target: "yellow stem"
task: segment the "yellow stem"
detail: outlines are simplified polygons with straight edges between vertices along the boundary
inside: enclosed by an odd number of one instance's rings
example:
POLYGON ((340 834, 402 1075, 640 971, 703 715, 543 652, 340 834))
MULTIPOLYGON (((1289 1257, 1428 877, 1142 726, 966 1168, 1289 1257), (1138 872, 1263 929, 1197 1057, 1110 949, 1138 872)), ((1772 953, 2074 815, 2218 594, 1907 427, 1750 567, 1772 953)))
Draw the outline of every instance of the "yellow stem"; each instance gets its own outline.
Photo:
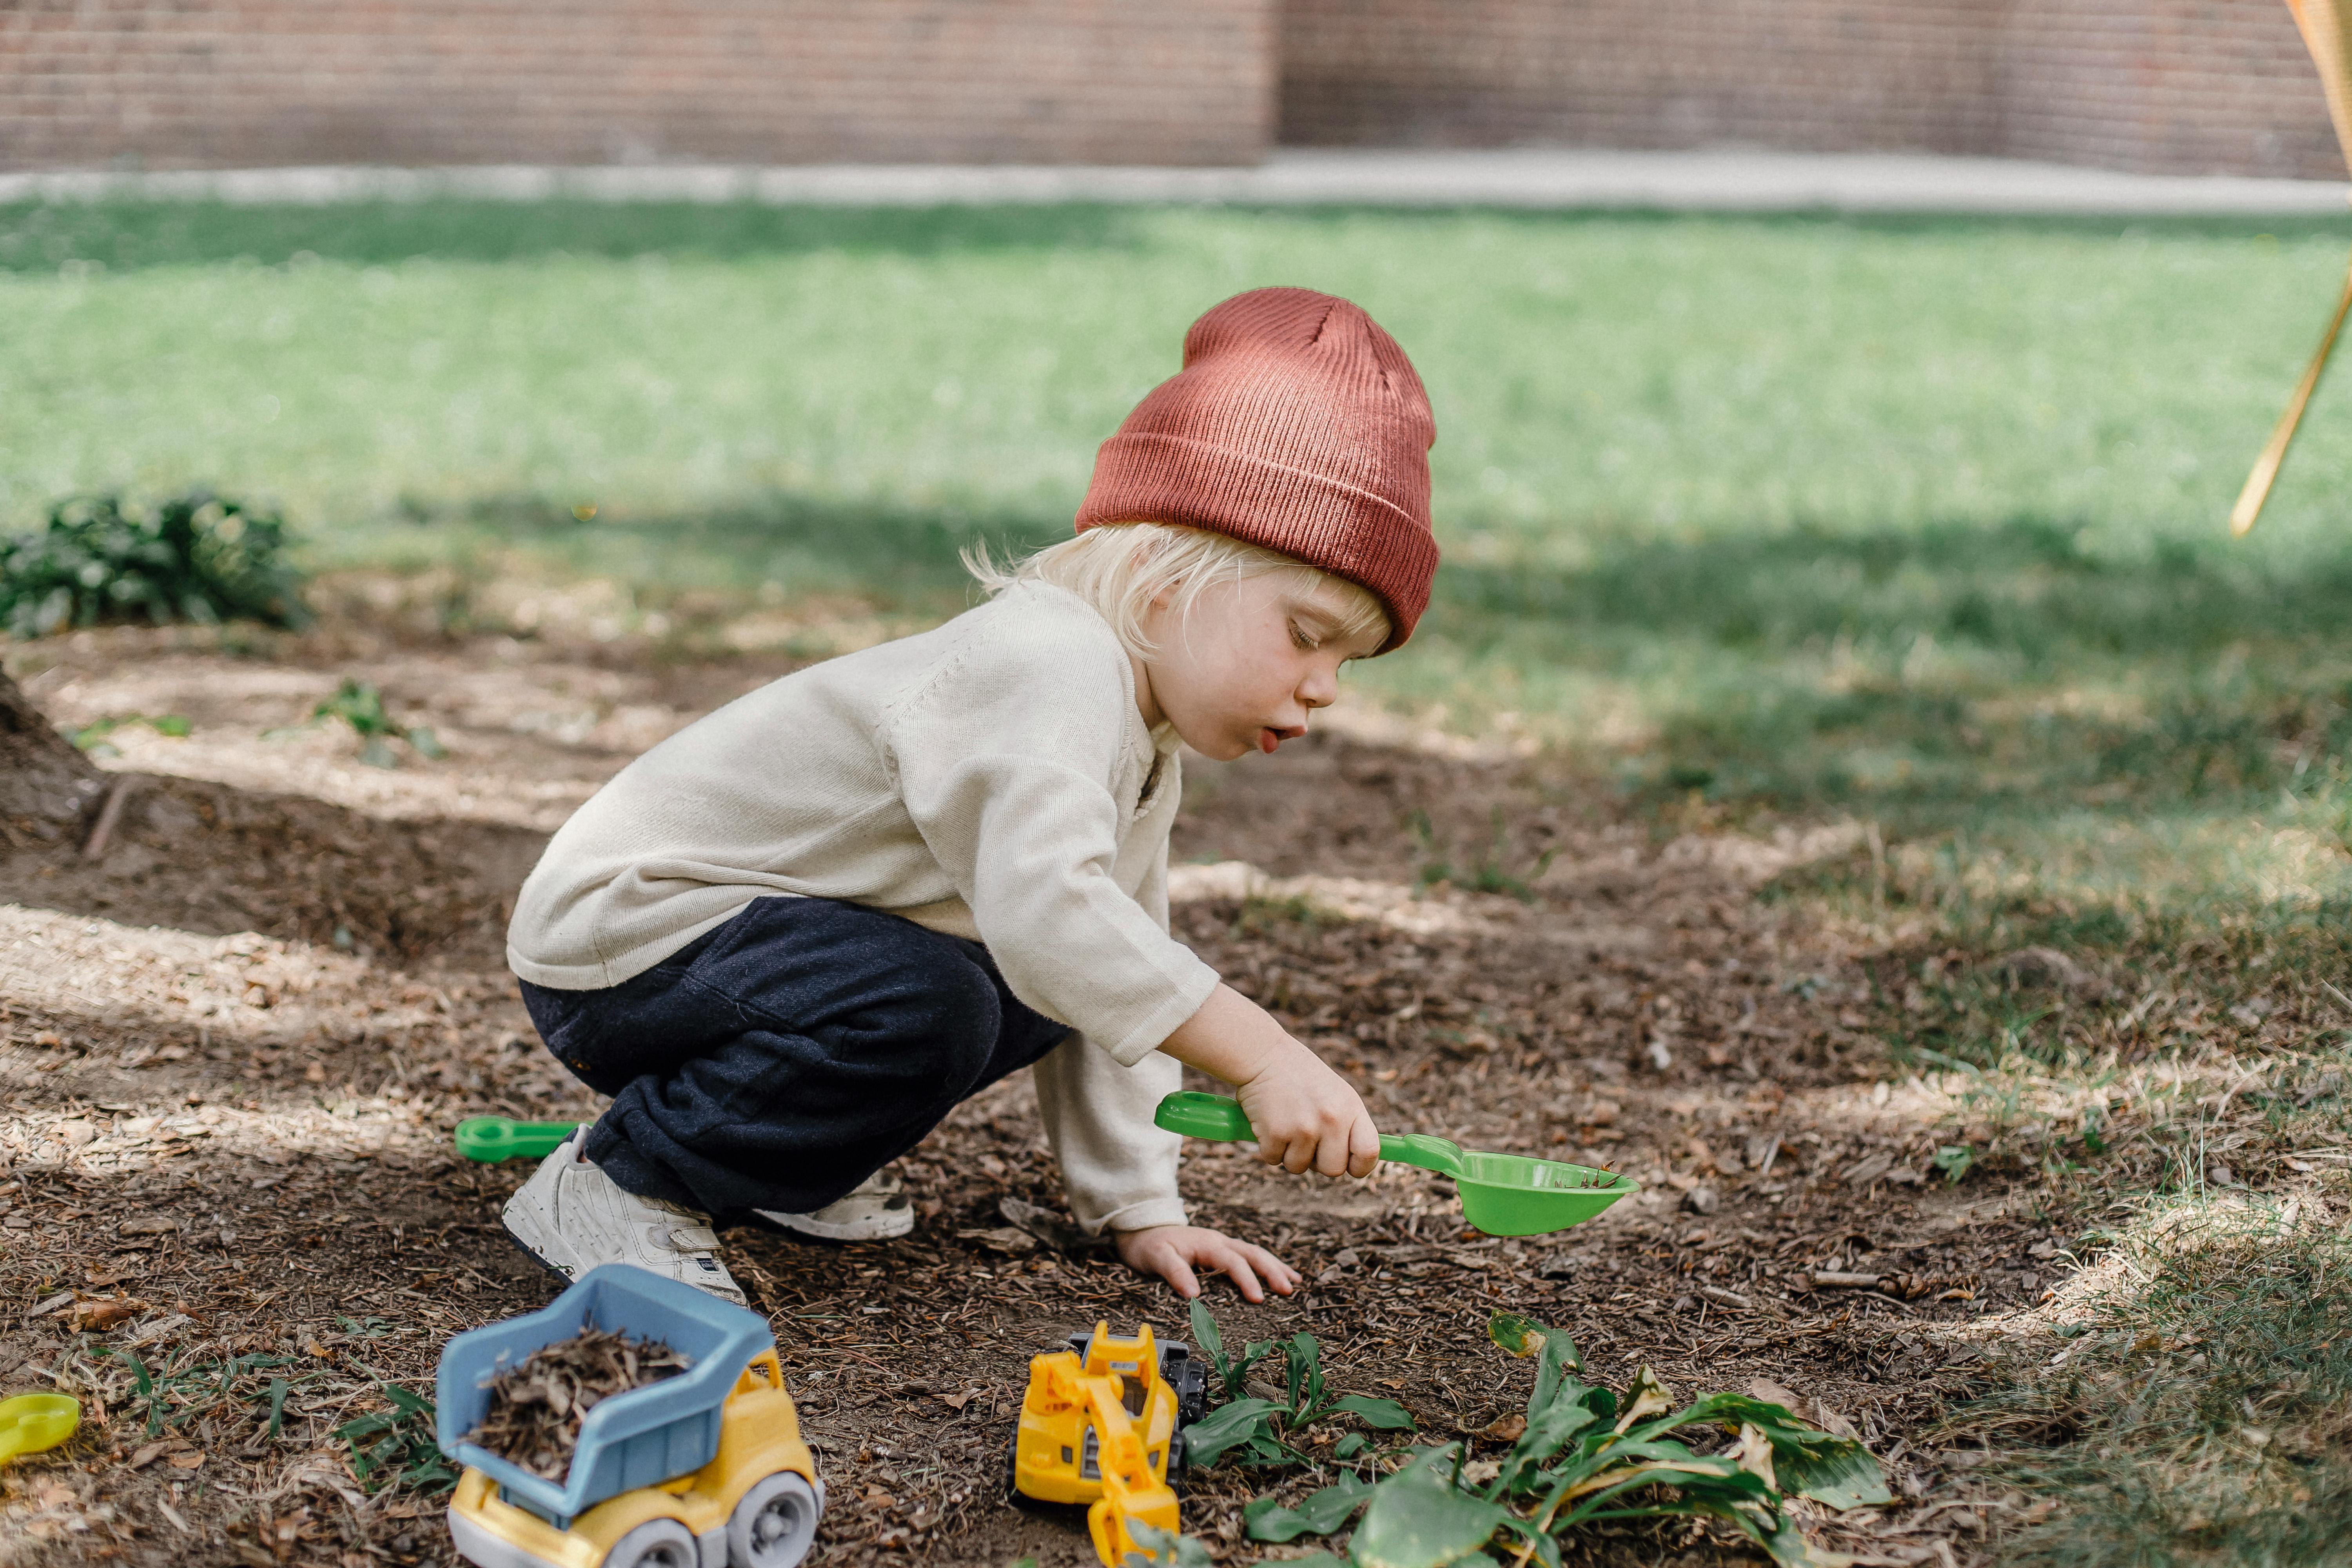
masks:
POLYGON ((2261 512, 2306 406, 2318 384, 2347 313, 2352 311, 2352 267, 2348 267, 2345 289, 2324 336, 2284 412, 2252 470, 2229 519, 2231 536, 2242 537, 2250 531, 2261 512))

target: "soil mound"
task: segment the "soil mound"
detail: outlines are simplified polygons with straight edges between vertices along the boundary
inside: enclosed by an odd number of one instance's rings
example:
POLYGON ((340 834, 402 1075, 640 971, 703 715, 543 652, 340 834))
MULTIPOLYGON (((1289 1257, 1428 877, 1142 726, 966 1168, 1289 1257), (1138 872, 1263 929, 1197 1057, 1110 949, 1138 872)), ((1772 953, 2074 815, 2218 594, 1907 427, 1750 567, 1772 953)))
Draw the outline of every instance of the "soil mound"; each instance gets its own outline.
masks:
POLYGON ((0 818, 9 835, 45 843, 70 836, 69 829, 82 821, 105 791, 105 781, 98 769, 61 735, 6 674, 0 671, 0 818))

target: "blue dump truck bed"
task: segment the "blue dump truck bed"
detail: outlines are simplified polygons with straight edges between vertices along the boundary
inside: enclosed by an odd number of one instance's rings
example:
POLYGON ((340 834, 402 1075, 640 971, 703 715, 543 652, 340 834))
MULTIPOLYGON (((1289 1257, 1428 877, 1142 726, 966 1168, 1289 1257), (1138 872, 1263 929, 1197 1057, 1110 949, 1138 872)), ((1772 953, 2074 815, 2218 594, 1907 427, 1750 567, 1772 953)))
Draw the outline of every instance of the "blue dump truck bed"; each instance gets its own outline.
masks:
POLYGON ((541 1310, 457 1335, 444 1349, 437 1373, 436 1439, 443 1452, 496 1480, 501 1498, 565 1530, 582 1512, 619 1493, 683 1477, 709 1463, 718 1453, 723 1405, 749 1360, 773 1347, 772 1334, 761 1316, 684 1285, 623 1264, 593 1268, 541 1310), (586 1414, 568 1475, 559 1485, 466 1439, 488 1414, 490 1380, 541 1348, 591 1327, 663 1342, 689 1360, 688 1371, 660 1382, 606 1398, 586 1414))

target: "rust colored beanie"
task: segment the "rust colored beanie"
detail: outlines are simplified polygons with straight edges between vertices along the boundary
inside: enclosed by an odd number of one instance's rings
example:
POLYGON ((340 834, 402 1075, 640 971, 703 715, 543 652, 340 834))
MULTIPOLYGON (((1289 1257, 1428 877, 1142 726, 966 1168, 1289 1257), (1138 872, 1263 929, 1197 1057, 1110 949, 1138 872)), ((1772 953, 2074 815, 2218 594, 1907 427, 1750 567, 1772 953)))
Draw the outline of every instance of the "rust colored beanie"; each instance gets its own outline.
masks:
POLYGON ((1297 558, 1370 590, 1387 609, 1393 630, 1381 653, 1404 643, 1427 604, 1439 553, 1432 532, 1427 452, 1435 436, 1427 394, 1402 350, 1364 310, 1345 300, 1299 288, 1266 288, 1237 295, 1202 314, 1185 336, 1182 370, 1147 395, 1099 450, 1091 486, 1076 516, 1077 531, 1109 522, 1154 521, 1211 530, 1297 558))

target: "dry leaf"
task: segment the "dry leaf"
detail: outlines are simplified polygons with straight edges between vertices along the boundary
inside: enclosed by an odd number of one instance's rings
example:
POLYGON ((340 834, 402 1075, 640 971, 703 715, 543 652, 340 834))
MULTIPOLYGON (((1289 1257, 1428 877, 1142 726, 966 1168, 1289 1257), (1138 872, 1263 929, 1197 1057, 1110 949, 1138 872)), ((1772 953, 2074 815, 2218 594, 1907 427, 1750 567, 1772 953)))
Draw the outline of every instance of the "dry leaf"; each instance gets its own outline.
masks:
POLYGON ((104 1331, 125 1321, 145 1309, 147 1305, 144 1301, 130 1298, 101 1298, 75 1304, 67 1314, 69 1325, 77 1331, 104 1331))
POLYGON ((465 1437, 546 1479, 561 1481, 568 1475, 584 1415, 604 1399, 678 1374, 691 1363, 662 1342, 591 1327, 570 1338, 555 1341, 492 1379, 488 1406, 481 1425, 465 1437))

